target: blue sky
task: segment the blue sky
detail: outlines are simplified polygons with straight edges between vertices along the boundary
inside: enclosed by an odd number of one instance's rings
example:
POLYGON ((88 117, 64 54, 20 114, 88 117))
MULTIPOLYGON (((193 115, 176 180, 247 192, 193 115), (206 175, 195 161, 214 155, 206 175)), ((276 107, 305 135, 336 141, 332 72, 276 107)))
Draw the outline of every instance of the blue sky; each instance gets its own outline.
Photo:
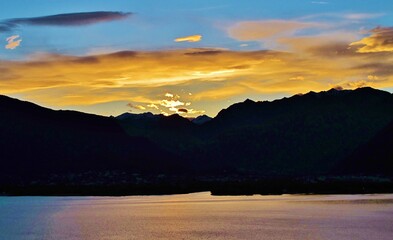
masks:
MULTIPOLYGON (((69 108, 107 115, 115 115, 125 111, 141 112, 150 110, 157 113, 161 112, 166 114, 175 112, 181 107, 194 106, 189 115, 205 113, 213 116, 222 108, 247 98, 258 100, 269 100, 309 90, 324 90, 336 85, 342 85, 350 88, 367 85, 391 91, 393 86, 390 74, 377 58, 383 51, 383 59, 386 64, 391 64, 391 48, 367 44, 381 36, 389 38, 393 19, 393 4, 388 0, 362 1, 347 0, 306 1, 301 0, 273 1, 159 1, 57 0, 15 0, 0 2, 0 26, 21 19, 25 19, 6 31, 0 31, 0 37, 6 47, 0 47, 0 68, 10 73, 0 80, 4 80, 2 93, 39 103, 54 108, 69 108), (117 66, 124 66, 104 78, 107 85, 94 82, 94 88, 83 80, 75 82, 76 77, 71 70, 65 70, 64 58, 81 58, 94 55, 106 60, 119 51, 134 51, 140 53, 145 65, 140 68, 150 76, 144 77, 134 68, 129 67, 122 59, 117 66), (130 16, 77 25, 31 24, 31 18, 44 17, 60 14, 88 13, 98 11, 113 13, 131 13, 130 16), (325 49, 334 46, 341 46, 340 51, 346 48, 357 47, 351 56, 343 54, 337 57, 343 64, 334 68, 325 69, 326 56, 318 56, 309 49, 325 49), (34 71, 27 67, 20 69, 22 65, 34 61, 39 62, 44 60, 56 64, 63 64, 59 71, 66 84, 49 74, 39 74, 39 66, 34 71), (196 54, 189 66, 175 60, 193 49, 204 51, 224 51, 225 58, 215 55, 208 59, 196 54), (256 56, 261 60, 260 50, 275 51, 274 56, 269 56, 269 67, 261 62, 255 63, 256 56), (175 38, 186 37, 200 34, 201 40, 192 42, 175 42, 175 38), (290 71, 277 66, 277 60, 288 64, 293 60, 298 66, 290 71), (316 63, 311 73, 304 70, 309 65, 299 66, 300 62, 316 63), (362 72, 352 70, 367 65, 379 67, 362 72), (175 96, 170 99, 172 106, 162 102, 167 92, 175 96), (228 60, 234 56, 248 63, 240 68, 234 59, 228 60), (219 65, 224 61, 228 62, 228 66, 221 66, 211 70, 209 64, 219 65), (180 56, 162 57, 168 51, 173 51, 180 56), (345 69, 341 66, 354 61, 358 64, 345 69), (347 74, 334 74, 339 69, 347 74), (163 105, 158 109, 147 105, 163 105), (161 68, 150 69, 153 63, 161 68), (52 100, 53 95, 64 101, 52 100), (165 69, 175 72, 172 77, 165 69), (34 83, 33 79, 46 79, 34 83), (140 84, 141 80, 152 84, 140 84), (81 101, 69 101, 70 97, 81 101), (278 78, 287 79, 278 83, 278 78), (23 70, 30 75, 22 75, 23 70), (88 89, 95 94, 87 94, 88 89), (183 74, 189 75, 180 80, 183 74), (140 106, 133 109, 128 106, 140 106), (327 71, 332 71, 331 78, 327 71), (289 57, 283 53, 293 55, 289 57), (215 90, 218 94, 214 97, 215 90)), ((77 65, 79 77, 94 80, 102 76, 91 73, 98 70, 94 66, 90 69, 77 65)), ((140 64, 139 60, 130 64, 140 64)))
MULTIPOLYGON (((70 54, 85 54, 95 50, 99 51, 132 49, 143 50, 149 50, 185 47, 223 47, 231 49, 240 49, 237 41, 228 37, 221 28, 233 22, 245 20, 284 19, 292 20, 314 15, 313 19, 331 21, 334 15, 355 13, 380 14, 382 16, 371 19, 366 23, 362 23, 362 27, 372 27, 380 25, 390 25, 393 21, 392 14, 393 8, 388 7, 389 1, 385 0, 369 1, 306 1, 302 0, 270 1, 173 1, 137 1, 77 0, 60 1, 40 0, 35 2, 18 0, 0 2, 1 19, 44 16, 65 13, 100 11, 118 11, 134 13, 129 19, 80 27, 47 27, 25 26, 19 27, 9 33, 0 33, 3 40, 9 35, 17 34, 21 36, 24 47, 15 51, 7 51, 2 47, 0 53, 2 58, 10 58, 19 57, 39 51, 46 51, 70 54), (177 44, 172 41, 175 37, 202 33, 203 37, 203 42, 189 44, 177 44)), ((246 50, 255 50, 262 47, 258 44, 251 42, 246 50)))

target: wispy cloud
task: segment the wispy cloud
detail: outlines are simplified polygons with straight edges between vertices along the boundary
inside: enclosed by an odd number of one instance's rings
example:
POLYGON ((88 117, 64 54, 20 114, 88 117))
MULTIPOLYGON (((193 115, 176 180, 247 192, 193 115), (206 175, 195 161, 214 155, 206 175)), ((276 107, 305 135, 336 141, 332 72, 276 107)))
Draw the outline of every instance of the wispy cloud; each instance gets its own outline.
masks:
POLYGON ((302 21, 313 21, 317 22, 323 20, 327 23, 330 23, 332 27, 335 27, 344 25, 348 26, 351 23, 357 23, 362 22, 362 21, 381 17, 386 15, 385 13, 381 12, 323 12, 325 13, 320 13, 307 15, 297 18, 297 20, 302 21))
POLYGON ((159 108, 156 104, 152 103, 150 104, 148 104, 147 107, 158 110, 159 108))
POLYGON ((360 40, 352 43, 351 44, 352 47, 358 47, 357 52, 361 53, 382 52, 393 52, 393 27, 379 27, 372 29, 370 32, 371 35, 360 40))
POLYGON ((383 13, 351 13, 347 14, 344 14, 343 17, 350 20, 363 20, 376 18, 386 15, 383 13))
POLYGON ((157 97, 153 97, 149 100, 142 100, 141 102, 135 103, 129 103, 126 105, 132 109, 132 110, 143 111, 147 109, 153 112, 158 112, 165 115, 171 115, 168 113, 183 115, 187 116, 190 115, 201 114, 205 112, 204 110, 197 110, 190 108, 191 102, 179 100, 182 98, 179 95, 170 93, 164 93, 164 100, 161 95, 157 97), (146 103, 148 101, 151 103, 146 103))
POLYGON ((310 3, 315 4, 325 5, 330 3, 326 1, 313 1, 310 3))
POLYGON ((363 48, 359 48, 358 51, 371 51, 370 43, 373 46, 374 52, 381 51, 390 51, 389 28, 377 28, 371 31, 372 36, 359 41, 364 35, 364 31, 359 31, 359 24, 368 19, 382 17, 384 13, 373 13, 359 12, 357 13, 325 13, 305 16, 292 20, 265 20, 243 21, 236 22, 230 25, 226 28, 227 34, 232 38, 239 41, 253 41, 260 44, 265 49, 285 51, 294 51, 300 53, 322 53, 322 50, 329 54, 334 53, 331 49, 336 49, 336 54, 347 52, 351 52, 359 46, 363 46, 363 48), (378 48, 374 47, 379 44, 378 48))
POLYGON ((192 35, 190 36, 180 37, 175 39, 174 41, 177 42, 197 42, 201 41, 202 37, 201 35, 192 35))
POLYGON ((7 49, 12 49, 10 50, 14 49, 19 46, 22 40, 23 39, 17 39, 21 37, 18 35, 14 35, 9 37, 5 40, 8 42, 5 47, 7 49))
POLYGON ((161 107, 168 108, 165 110, 160 109, 162 110, 160 111, 167 113, 167 111, 175 113, 181 115, 185 115, 192 114, 192 115, 205 113, 205 111, 203 110, 197 110, 190 108, 187 107, 191 105, 191 102, 188 102, 180 101, 180 96, 176 94, 166 93, 165 96, 167 99, 162 100, 158 103, 161 107))
POLYGON ((132 103, 129 103, 126 105, 132 109, 141 110, 146 110, 146 108, 144 106, 140 105, 136 105, 132 103))
POLYGON ((175 94, 169 93, 167 93, 164 95, 166 99, 159 101, 159 105, 163 107, 172 112, 179 113, 184 113, 184 111, 179 111, 179 110, 181 107, 186 105, 185 102, 180 101, 180 96, 175 94))
POLYGON ((296 32, 304 29, 317 28, 324 26, 324 24, 320 23, 299 21, 293 20, 261 20, 259 21, 244 21, 238 22, 234 24, 228 28, 228 34, 233 38, 242 41, 256 41, 274 37, 277 37, 285 35, 290 35, 296 32))
POLYGON ((91 12, 69 13, 37 17, 25 18, 16 18, 12 19, 4 20, 0 22, 0 32, 10 31, 17 27, 21 25, 49 26, 77 26, 94 24, 96 23, 113 21, 123 19, 128 17, 133 13, 119 12, 97 11, 99 12, 91 12))

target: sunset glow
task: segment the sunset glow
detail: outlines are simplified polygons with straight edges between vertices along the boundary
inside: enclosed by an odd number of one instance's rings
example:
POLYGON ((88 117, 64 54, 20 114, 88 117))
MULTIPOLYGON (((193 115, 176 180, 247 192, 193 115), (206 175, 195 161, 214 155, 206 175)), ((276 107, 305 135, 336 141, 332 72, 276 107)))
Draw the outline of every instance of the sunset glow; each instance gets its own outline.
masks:
MULTIPOLYGON (((366 4, 353 6, 337 2, 301 2, 308 10, 285 16, 275 8, 270 14, 258 13, 229 0, 226 5, 202 11, 208 2, 202 1, 199 6, 172 8, 172 13, 163 11, 146 12, 145 6, 136 4, 116 3, 117 11, 103 13, 92 8, 93 4, 86 6, 85 11, 64 11, 60 5, 49 10, 41 10, 31 17, 23 11, 16 11, 13 5, 0 4, 5 13, 0 21, 0 35, 4 40, 4 46, 0 53, 0 84, 1 94, 13 96, 55 108, 71 108, 105 115, 118 114, 131 109, 135 112, 151 111, 155 113, 166 112, 193 116, 203 113, 214 116, 219 110, 244 99, 264 100, 301 93, 324 90, 338 86, 349 89, 366 86, 390 90, 393 86, 393 31, 390 23, 392 19, 390 12, 375 11, 366 4), (184 16, 182 23, 174 23, 173 14, 184 16), (159 28, 151 26, 164 16, 169 18, 159 23, 159 28), (69 33, 70 40, 63 39, 64 32, 69 33), (160 36, 150 40, 153 33, 160 36), (97 33, 105 37, 96 38, 97 33), (232 17, 233 10, 238 17, 232 17)), ((272 6, 254 1, 259 8, 268 8, 272 6)), ((109 4, 104 1, 96 1, 98 6, 109 4)))

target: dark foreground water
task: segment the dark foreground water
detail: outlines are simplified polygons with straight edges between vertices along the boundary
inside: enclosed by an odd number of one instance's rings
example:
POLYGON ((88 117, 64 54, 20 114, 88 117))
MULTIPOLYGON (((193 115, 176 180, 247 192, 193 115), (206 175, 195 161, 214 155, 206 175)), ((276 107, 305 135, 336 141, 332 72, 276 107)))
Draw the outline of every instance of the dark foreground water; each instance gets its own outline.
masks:
POLYGON ((352 195, 304 196, 300 195, 264 196, 215 197, 207 193, 196 193, 195 194, 164 196, 106 197, 0 197, 0 239, 8 240, 77 239, 97 240, 106 239, 239 239, 289 239, 313 240, 322 239, 358 239, 389 240, 393 239, 393 195, 352 195))

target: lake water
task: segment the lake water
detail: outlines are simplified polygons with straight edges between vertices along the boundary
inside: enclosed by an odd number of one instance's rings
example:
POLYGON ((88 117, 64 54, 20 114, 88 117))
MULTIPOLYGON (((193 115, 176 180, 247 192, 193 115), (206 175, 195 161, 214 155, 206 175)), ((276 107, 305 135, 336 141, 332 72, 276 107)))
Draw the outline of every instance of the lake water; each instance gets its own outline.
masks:
POLYGON ((196 193, 182 195, 160 196, 102 197, 0 197, 0 240, 84 239, 88 240, 157 239, 263 239, 270 240, 279 239, 283 240, 296 239, 306 240, 329 239, 358 239, 389 240, 393 239, 393 194, 383 195, 329 195, 325 196, 313 195, 253 196, 212 196, 208 193, 196 193))

